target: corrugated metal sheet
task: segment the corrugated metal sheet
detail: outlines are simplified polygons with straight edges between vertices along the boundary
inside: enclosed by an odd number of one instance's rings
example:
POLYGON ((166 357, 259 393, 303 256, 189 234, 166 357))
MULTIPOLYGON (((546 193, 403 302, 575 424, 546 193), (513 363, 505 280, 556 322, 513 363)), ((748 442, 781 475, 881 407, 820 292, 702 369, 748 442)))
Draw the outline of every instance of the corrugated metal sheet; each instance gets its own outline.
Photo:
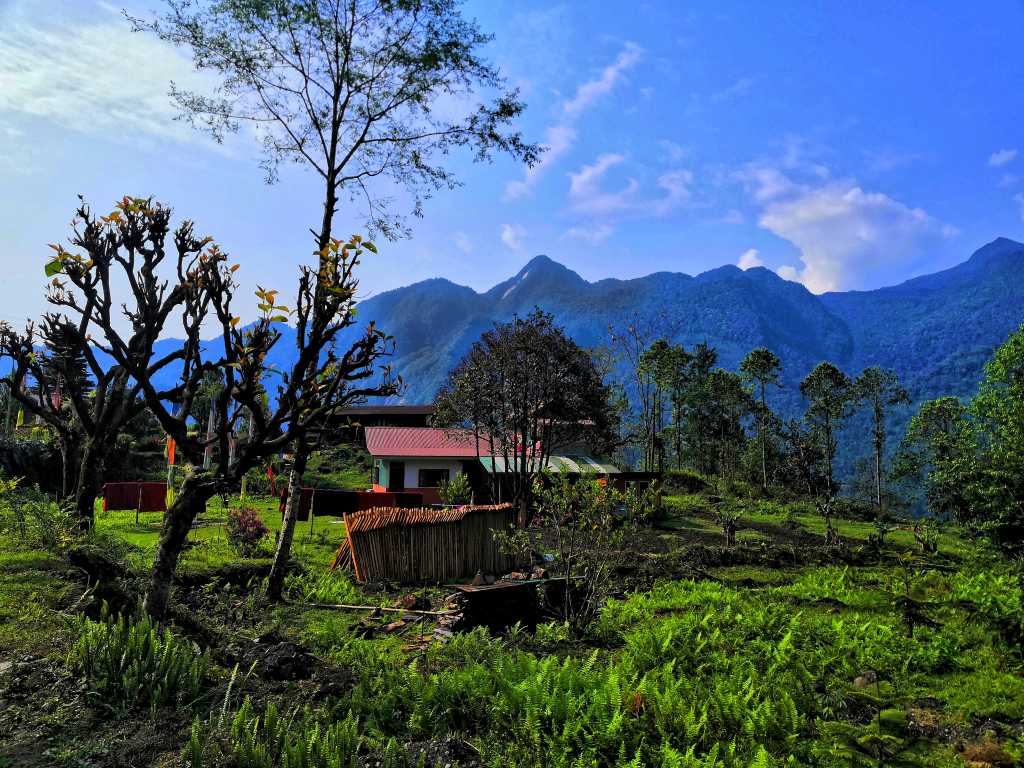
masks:
POLYGON ((367 451, 374 456, 398 457, 467 458, 476 458, 477 450, 472 433, 468 430, 454 429, 408 427, 367 427, 365 431, 367 451))
MULTIPOLYGON (((620 470, 612 464, 602 463, 591 457, 580 455, 565 456, 559 455, 554 455, 546 458, 544 469, 558 473, 564 472, 572 474, 595 474, 600 475, 617 474, 620 470)), ((480 458, 481 463, 487 471, 492 471, 495 466, 498 473, 504 473, 509 471, 504 457, 491 457, 485 456, 480 458)), ((536 460, 531 460, 530 472, 537 471, 536 460)), ((512 463, 512 471, 517 470, 514 459, 512 463)))

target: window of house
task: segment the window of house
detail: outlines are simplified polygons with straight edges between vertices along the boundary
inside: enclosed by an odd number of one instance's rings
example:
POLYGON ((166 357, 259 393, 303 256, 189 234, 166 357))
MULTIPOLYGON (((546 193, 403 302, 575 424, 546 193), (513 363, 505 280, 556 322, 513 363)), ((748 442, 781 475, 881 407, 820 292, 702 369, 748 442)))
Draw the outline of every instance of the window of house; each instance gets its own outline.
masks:
POLYGON ((441 483, 449 481, 449 469, 445 468, 443 469, 420 469, 418 473, 418 487, 427 488, 439 487, 441 483))

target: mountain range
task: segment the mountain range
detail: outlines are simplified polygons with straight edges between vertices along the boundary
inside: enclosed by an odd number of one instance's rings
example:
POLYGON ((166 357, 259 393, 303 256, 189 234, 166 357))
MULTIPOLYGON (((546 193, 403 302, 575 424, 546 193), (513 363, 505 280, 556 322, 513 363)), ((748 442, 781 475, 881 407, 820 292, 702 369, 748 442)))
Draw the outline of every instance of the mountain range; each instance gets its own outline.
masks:
MULTIPOLYGON (((524 315, 537 307, 549 312, 582 347, 607 346, 611 332, 635 324, 649 339, 664 338, 689 348, 703 341, 717 349, 719 365, 734 371, 747 351, 762 346, 772 349, 782 360, 781 388, 769 392, 770 405, 783 416, 795 417, 805 409, 798 383, 819 361, 830 360, 851 375, 874 364, 897 371, 915 404, 941 395, 972 396, 990 353, 1024 322, 1024 289, 1019 278, 1024 266, 1024 244, 1000 237, 976 251, 968 260, 947 270, 915 278, 898 285, 871 290, 815 294, 765 268, 725 266, 693 276, 664 271, 636 279, 589 282, 547 256, 537 256, 512 277, 481 293, 438 277, 374 296, 359 303, 360 321, 373 320, 396 340, 391 365, 406 383, 400 401, 412 403, 431 402, 448 373, 485 330, 516 315, 524 315)), ((281 370, 290 367, 294 354, 293 329, 281 324, 282 338, 266 361, 281 370)), ((891 418, 890 443, 898 438, 913 409, 905 409, 891 418)), ((171 338, 157 342, 162 355, 181 343, 171 338)), ((169 387, 178 372, 168 368, 157 383, 169 387)), ((628 372, 621 366, 616 374, 628 382, 628 372)), ((843 465, 851 466, 854 456, 841 457, 843 465)))
POLYGON ((431 279, 374 296, 360 303, 360 318, 371 319, 395 338, 394 368, 405 380, 404 402, 430 402, 449 371, 484 330, 517 314, 524 315, 536 307, 552 313, 559 324, 583 347, 608 343, 610 331, 634 323, 654 338, 663 337, 689 348, 704 340, 717 349, 721 366, 734 370, 748 350, 762 345, 775 351, 783 361, 783 388, 773 395, 780 411, 795 415, 802 407, 797 384, 818 362, 828 359, 852 375, 873 364, 898 371, 915 402, 946 394, 969 396, 975 389, 991 351, 1024 321, 1024 288, 1017 280, 1024 263, 1024 244, 1000 237, 976 251, 967 261, 952 268, 881 289, 817 294, 762 267, 744 270, 728 265, 695 276, 665 271, 630 280, 606 279, 591 283, 547 256, 536 256, 517 274, 482 293, 444 279, 431 279))

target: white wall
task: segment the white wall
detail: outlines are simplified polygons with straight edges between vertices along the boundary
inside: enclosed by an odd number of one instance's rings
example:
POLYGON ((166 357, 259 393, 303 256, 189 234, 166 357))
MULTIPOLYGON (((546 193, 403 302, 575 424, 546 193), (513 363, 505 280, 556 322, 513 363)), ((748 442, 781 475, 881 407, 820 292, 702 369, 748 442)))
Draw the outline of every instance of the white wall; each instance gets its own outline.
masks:
POLYGON ((430 459, 407 459, 405 469, 405 488, 412 488, 418 487, 418 473, 420 469, 442 469, 447 468, 449 471, 449 479, 452 479, 462 471, 462 460, 430 459))

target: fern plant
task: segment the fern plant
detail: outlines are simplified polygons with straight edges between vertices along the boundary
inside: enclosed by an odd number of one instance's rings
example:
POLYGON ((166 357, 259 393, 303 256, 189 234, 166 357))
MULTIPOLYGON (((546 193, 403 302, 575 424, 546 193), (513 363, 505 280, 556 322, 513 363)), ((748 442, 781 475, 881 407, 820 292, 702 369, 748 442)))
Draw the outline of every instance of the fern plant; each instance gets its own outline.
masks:
POLYGON ((189 706, 200 696, 209 661, 207 654, 196 652, 189 643, 175 637, 166 629, 160 632, 147 616, 131 619, 123 615, 112 616, 104 603, 99 621, 93 621, 83 616, 76 618, 73 628, 78 638, 69 655, 69 665, 74 672, 82 676, 107 705, 119 710, 149 708, 154 715, 157 708, 165 706, 189 706))

